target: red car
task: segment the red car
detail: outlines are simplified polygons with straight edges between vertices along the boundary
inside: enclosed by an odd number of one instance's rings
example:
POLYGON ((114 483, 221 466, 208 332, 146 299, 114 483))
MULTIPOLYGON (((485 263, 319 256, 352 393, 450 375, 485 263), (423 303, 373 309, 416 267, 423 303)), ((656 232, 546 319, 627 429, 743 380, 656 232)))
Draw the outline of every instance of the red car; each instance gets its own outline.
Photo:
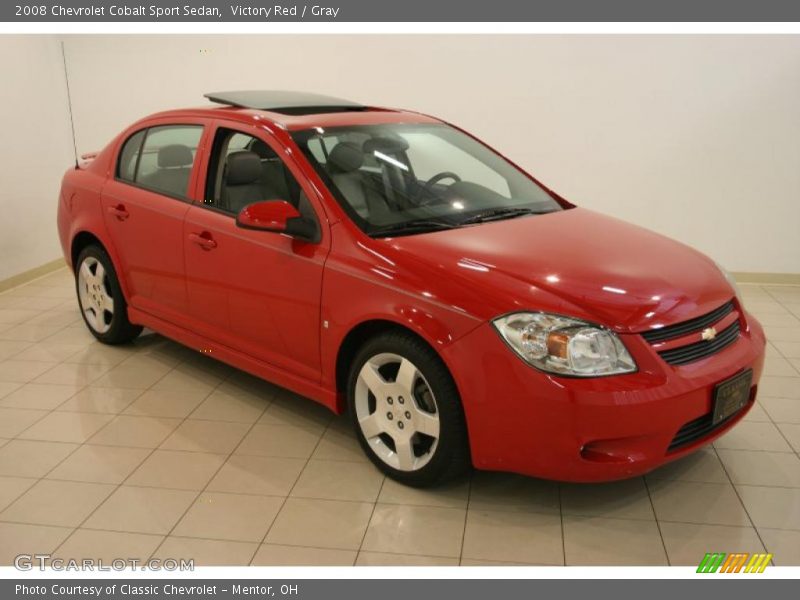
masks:
POLYGON ((64 253, 75 273, 79 305, 91 333, 104 344, 128 343, 146 327, 321 403, 339 414, 348 410, 365 453, 388 476, 411 485, 432 485, 473 466, 569 481, 613 480, 641 474, 705 445, 735 425, 753 405, 764 359, 765 339, 759 323, 745 311, 733 280, 715 262, 689 247, 633 225, 573 205, 471 135, 440 120, 413 112, 369 106, 313 94, 249 91, 206 95, 221 106, 162 112, 140 120, 64 175, 57 222, 64 253))

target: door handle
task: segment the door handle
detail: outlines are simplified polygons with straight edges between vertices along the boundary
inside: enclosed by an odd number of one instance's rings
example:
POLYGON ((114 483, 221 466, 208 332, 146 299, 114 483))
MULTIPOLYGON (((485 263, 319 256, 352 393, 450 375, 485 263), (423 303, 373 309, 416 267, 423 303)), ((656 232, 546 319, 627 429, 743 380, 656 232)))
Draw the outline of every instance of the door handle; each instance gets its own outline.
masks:
POLYGON ((206 250, 210 250, 217 247, 217 242, 214 240, 209 232, 205 231, 201 233, 190 233, 188 237, 194 243, 198 244, 202 248, 206 250))
POLYGON ((121 221, 127 219, 130 215, 122 203, 116 205, 107 207, 107 211, 121 221))

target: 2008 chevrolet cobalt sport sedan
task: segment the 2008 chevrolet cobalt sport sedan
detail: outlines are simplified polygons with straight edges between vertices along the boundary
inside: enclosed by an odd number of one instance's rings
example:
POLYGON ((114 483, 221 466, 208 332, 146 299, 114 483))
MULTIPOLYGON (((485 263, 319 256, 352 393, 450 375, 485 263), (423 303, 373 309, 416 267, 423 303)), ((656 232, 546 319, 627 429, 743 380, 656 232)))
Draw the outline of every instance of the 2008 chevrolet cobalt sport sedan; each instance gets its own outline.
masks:
POLYGON ((311 94, 248 91, 207 95, 219 106, 163 112, 137 122, 65 174, 58 206, 58 226, 65 256, 75 272, 78 301, 89 331, 104 344, 130 342, 146 327, 341 412, 348 411, 364 451, 378 468, 394 479, 415 486, 432 485, 473 466, 574 482, 612 480, 641 474, 702 447, 735 425, 752 408, 763 364, 765 340, 761 326, 745 310, 734 283, 722 268, 695 250, 643 229, 573 205, 469 134, 432 117, 311 94))

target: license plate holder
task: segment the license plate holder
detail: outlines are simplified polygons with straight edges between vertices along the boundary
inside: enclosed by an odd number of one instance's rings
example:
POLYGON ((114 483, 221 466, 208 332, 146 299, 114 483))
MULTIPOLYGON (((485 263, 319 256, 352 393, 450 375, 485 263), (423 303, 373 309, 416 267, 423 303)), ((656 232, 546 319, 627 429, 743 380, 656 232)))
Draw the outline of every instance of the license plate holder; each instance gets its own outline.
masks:
POLYGON ((753 373, 751 369, 749 369, 715 385, 713 396, 713 415, 712 424, 715 425, 731 417, 745 406, 749 400, 753 373))

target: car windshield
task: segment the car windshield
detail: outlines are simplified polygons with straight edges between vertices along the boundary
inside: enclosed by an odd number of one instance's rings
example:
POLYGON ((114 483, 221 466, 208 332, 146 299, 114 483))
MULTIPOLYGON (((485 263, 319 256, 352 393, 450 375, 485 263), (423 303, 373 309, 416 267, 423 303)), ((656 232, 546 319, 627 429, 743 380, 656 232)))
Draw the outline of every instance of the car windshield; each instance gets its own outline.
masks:
POLYGON ((293 138, 356 224, 369 235, 380 237, 412 234, 471 225, 493 220, 508 219, 563 210, 562 206, 545 190, 507 161, 468 135, 444 124, 381 124, 376 125, 310 129, 294 133, 293 138))

